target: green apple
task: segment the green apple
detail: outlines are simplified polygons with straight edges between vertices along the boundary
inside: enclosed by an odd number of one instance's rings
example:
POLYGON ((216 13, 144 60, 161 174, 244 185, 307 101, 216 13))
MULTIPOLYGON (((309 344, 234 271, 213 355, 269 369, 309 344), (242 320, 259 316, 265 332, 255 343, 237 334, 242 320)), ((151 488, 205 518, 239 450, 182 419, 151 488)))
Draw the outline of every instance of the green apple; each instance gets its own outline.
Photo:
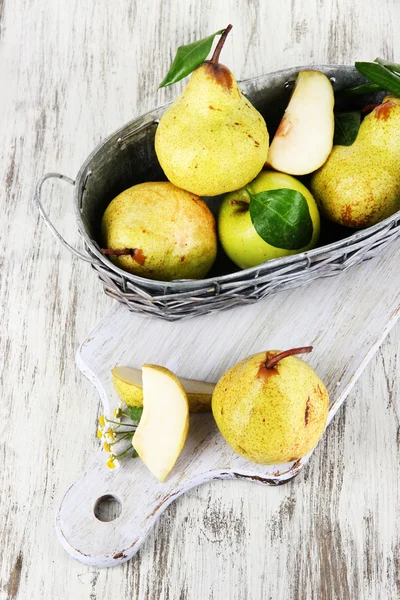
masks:
POLYGON ((320 217, 316 203, 310 192, 300 181, 289 175, 274 171, 263 171, 250 183, 245 188, 228 194, 224 198, 220 208, 218 221, 219 235, 224 250, 230 259, 241 268, 248 268, 256 266, 268 260, 295 254, 314 248, 318 242, 320 229, 320 217), (250 201, 249 192, 253 195, 269 190, 286 189, 299 191, 306 199, 313 227, 312 239, 308 245, 300 249, 290 250, 273 246, 263 240, 253 226, 248 205, 250 201))

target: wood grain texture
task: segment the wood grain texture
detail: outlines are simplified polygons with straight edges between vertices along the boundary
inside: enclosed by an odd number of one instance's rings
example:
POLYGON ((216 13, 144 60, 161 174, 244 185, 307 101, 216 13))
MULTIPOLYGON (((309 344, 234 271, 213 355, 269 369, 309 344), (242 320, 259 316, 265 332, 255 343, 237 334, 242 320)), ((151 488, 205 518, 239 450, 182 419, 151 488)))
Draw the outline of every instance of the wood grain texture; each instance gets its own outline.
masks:
MULTIPOLYGON (((50 238, 30 205, 34 183, 44 172, 56 169, 74 178, 83 160, 98 142, 124 122, 171 99, 181 87, 155 92, 177 47, 233 22, 232 38, 224 51, 224 61, 242 79, 288 66, 315 63, 352 63, 355 59, 400 58, 400 39, 397 33, 400 11, 398 0, 344 0, 339 3, 326 0, 283 0, 279 3, 237 0, 190 0, 178 4, 177 0, 58 2, 42 0, 0 0, 1 151, 0 292, 1 307, 0 354, 0 447, 2 467, 0 478, 0 599, 37 600, 42 598, 98 600, 111 597, 136 600, 271 599, 392 599, 400 597, 399 470, 400 438, 398 360, 400 329, 396 327, 353 391, 300 479, 281 488, 268 489, 245 482, 214 482, 195 489, 170 506, 135 559, 117 569, 101 571, 71 561, 59 545, 52 524, 62 493, 85 467, 96 447, 96 393, 74 367, 75 348, 111 305, 87 265, 75 261, 50 238)), ((68 239, 77 244, 69 189, 58 186, 56 195, 45 194, 52 216, 68 239)))
MULTIPOLYGON (((396 241, 380 256, 334 278, 317 280, 307 286, 275 295, 258 303, 251 309, 244 307, 187 320, 179 324, 135 316, 122 304, 116 305, 89 334, 77 353, 77 363, 83 374, 93 383, 100 395, 105 415, 111 418, 120 401, 113 385, 111 372, 115 365, 133 365, 138 367, 149 361, 168 367, 180 376, 197 377, 204 381, 218 381, 224 372, 246 356, 270 349, 282 349, 310 344, 315 348, 306 359, 325 383, 329 396, 328 425, 337 412, 368 362, 399 317, 400 301, 396 276, 400 259, 400 241, 396 241), (367 290, 364 283, 374 280, 367 290), (297 324, 293 328, 293 314, 297 324)), ((241 479, 269 485, 279 485, 299 475, 310 456, 281 465, 257 465, 238 456, 222 438, 211 414, 191 415, 188 439, 175 467, 161 485, 140 460, 122 460, 122 468, 111 472, 105 467, 106 453, 98 452, 88 468, 66 492, 56 516, 56 531, 62 545, 71 556, 88 565, 102 567, 117 566, 134 556, 165 509, 182 494, 201 484, 218 479, 241 479), (93 509, 103 497, 117 498, 121 506, 121 517, 107 524, 97 519, 93 509)))

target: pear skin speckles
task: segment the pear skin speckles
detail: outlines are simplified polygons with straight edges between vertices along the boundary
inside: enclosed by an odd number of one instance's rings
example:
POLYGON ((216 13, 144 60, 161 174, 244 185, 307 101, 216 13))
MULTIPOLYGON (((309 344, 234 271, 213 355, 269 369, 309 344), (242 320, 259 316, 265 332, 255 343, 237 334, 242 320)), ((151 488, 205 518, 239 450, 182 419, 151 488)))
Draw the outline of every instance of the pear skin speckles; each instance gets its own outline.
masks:
POLYGON ((328 394, 322 381, 308 364, 295 356, 284 358, 271 370, 273 374, 265 376, 262 366, 266 359, 266 353, 262 352, 244 359, 224 374, 217 384, 212 397, 212 409, 214 417, 222 435, 237 453, 254 462, 261 464, 277 464, 296 460, 306 455, 316 445, 324 430, 328 413, 328 394))
POLYGON ((216 228, 214 217, 203 200, 195 195, 178 188, 169 182, 148 182, 133 186, 120 194, 109 204, 102 218, 101 229, 102 244, 103 248, 115 250, 124 249, 135 249, 132 254, 108 257, 118 266, 129 272, 152 279, 167 281, 174 279, 201 278, 205 276, 215 260, 217 248, 216 228))
POLYGON ((311 190, 323 213, 332 221, 351 228, 362 228, 371 226, 390 216, 400 209, 400 145, 398 139, 400 128, 400 99, 389 96, 364 119, 355 142, 350 146, 335 146, 325 164, 311 178, 311 190))
POLYGON ((206 62, 195 70, 182 94, 165 113, 160 120, 155 137, 155 148, 158 159, 168 179, 177 186, 190 191, 200 196, 214 196, 241 188, 257 176, 264 164, 268 153, 269 137, 264 119, 242 94, 231 72, 222 65, 215 66, 206 62))

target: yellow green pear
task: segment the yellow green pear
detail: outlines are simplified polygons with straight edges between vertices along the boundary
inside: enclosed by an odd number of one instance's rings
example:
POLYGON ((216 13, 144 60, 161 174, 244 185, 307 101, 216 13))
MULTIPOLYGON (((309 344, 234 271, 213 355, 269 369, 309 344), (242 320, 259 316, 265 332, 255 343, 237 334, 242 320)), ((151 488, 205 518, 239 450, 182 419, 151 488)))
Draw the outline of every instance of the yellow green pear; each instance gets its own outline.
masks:
POLYGON ((182 450, 185 443, 189 427, 189 406, 186 393, 178 379, 172 372, 161 366, 147 364, 142 366, 143 392, 143 412, 138 426, 132 438, 132 444, 142 460, 160 482, 164 481, 174 465, 182 450))
POLYGON ((362 122, 355 142, 350 146, 335 145, 326 163, 312 176, 311 189, 323 213, 332 221, 351 228, 361 228, 373 225, 400 210, 400 145, 399 141, 400 123, 400 98, 388 96, 362 122))
POLYGON ((248 184, 245 188, 226 195, 221 204, 218 219, 218 227, 220 240, 224 250, 231 260, 241 268, 249 268, 260 264, 270 259, 296 254, 314 248, 318 242, 320 230, 320 220, 318 208, 312 195, 304 185, 292 176, 274 171, 262 171, 255 180, 248 184), (275 247, 269 244, 259 236, 253 225, 248 208, 250 197, 248 192, 254 195, 267 190, 283 189, 284 188, 290 189, 300 192, 306 200, 313 226, 312 237, 309 244, 304 248, 293 250, 275 247))
POLYGON ((312 351, 310 347, 292 349, 284 352, 276 351, 262 352, 244 359, 224 374, 215 387, 212 399, 212 409, 215 420, 222 435, 235 452, 249 460, 261 464, 278 464, 297 460, 309 453, 319 440, 325 428, 328 412, 328 393, 323 383, 312 368, 305 362, 293 354, 312 351))
POLYGON ((218 62, 221 49, 230 28, 226 28, 211 60, 203 63, 194 71, 188 84, 181 95, 160 119, 155 138, 155 148, 159 162, 168 179, 177 186, 202 196, 214 196, 241 188, 255 177, 261 170, 267 158, 269 138, 264 118, 242 94, 233 75, 228 68, 218 62))
POLYGON ((151 279, 166 281, 177 279, 199 279, 205 276, 213 264, 216 256, 217 243, 214 217, 203 200, 194 194, 178 188, 169 182, 148 182, 133 186, 120 194, 109 204, 102 218, 101 229, 103 252, 119 267, 129 272, 151 279))
MULTIPOLYGON (((128 406, 132 406, 143 407, 143 402, 142 372, 139 369, 117 366, 112 371, 113 385, 120 399, 128 406)), ((191 413, 207 412, 211 412, 211 397, 215 384, 201 381, 179 378, 180 382, 184 388, 187 394, 189 403, 189 409, 191 413)))

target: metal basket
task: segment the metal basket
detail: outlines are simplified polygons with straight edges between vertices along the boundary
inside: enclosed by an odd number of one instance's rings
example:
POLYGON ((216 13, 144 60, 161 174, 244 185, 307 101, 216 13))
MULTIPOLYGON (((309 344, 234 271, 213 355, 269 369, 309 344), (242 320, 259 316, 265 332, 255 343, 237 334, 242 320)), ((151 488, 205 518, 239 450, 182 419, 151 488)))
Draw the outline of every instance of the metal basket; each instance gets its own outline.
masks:
MULTIPOLYGON (((300 254, 272 260, 253 268, 228 272, 232 267, 222 260, 217 262, 217 269, 207 279, 199 280, 154 281, 125 272, 102 255, 98 243, 101 218, 107 205, 119 193, 137 183, 165 179, 154 152, 154 137, 157 125, 168 104, 129 123, 113 134, 96 148, 82 166, 75 181, 57 173, 47 173, 37 184, 35 201, 46 224, 62 244, 76 256, 91 264, 102 282, 106 294, 127 305, 129 310, 171 320, 252 303, 279 290, 297 287, 320 277, 332 276, 374 256, 400 234, 400 211, 375 226, 352 233, 347 229, 346 237, 300 254), (73 185, 73 199, 78 230, 83 240, 86 253, 81 253, 67 243, 48 218, 41 201, 41 192, 44 181, 51 178, 63 179, 73 185)), ((291 85, 300 69, 311 68, 320 70, 330 77, 336 91, 366 81, 353 67, 334 65, 330 66, 295 67, 243 82, 239 85, 243 92, 265 117, 270 133, 275 131, 289 99, 291 85)), ((337 100, 345 109, 357 108, 366 103, 365 99, 337 100)), ((369 95, 368 102, 381 101, 382 95, 369 95)), ((209 206, 215 212, 217 200, 210 199, 209 206)))

